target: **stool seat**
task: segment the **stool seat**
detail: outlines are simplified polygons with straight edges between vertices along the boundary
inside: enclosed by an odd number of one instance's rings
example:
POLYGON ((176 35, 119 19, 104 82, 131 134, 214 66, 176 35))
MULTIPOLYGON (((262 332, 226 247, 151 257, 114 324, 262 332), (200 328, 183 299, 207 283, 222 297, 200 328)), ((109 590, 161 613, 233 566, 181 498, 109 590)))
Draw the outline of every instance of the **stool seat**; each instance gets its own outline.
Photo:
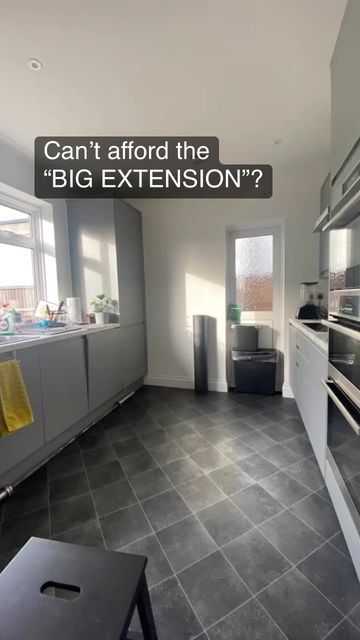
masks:
POLYGON ((121 640, 126 637, 134 610, 138 606, 144 637, 157 640, 145 576, 146 558, 144 557, 32 537, 0 575, 0 640, 78 640, 121 640), (53 597, 56 591, 67 594, 70 587, 73 598, 53 597))

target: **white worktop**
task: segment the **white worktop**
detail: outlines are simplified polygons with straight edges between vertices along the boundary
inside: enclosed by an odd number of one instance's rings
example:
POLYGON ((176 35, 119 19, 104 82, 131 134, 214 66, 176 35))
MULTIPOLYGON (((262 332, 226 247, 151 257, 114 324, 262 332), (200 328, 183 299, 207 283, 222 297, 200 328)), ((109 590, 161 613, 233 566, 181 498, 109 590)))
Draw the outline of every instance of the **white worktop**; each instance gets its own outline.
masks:
MULTIPOLYGON (((326 353, 328 353, 328 332, 317 332, 308 327, 307 328, 307 324, 316 322, 316 320, 306 321, 291 318, 289 321, 291 325, 292 325, 326 353)), ((321 319, 318 322, 321 323, 321 319)))
MULTIPOLYGON (((59 333, 53 333, 44 331, 44 333, 34 335, 30 338, 24 333, 24 339, 23 341, 18 338, 14 341, 10 341, 13 336, 9 336, 9 341, 2 343, 0 333, 0 355, 9 352, 13 352, 40 345, 40 344, 54 342, 73 338, 99 332, 108 331, 120 327, 120 323, 110 323, 108 324, 100 325, 94 324, 80 325, 75 329, 67 329, 66 331, 59 333)), ((15 333, 14 336, 20 336, 20 333, 15 333)))

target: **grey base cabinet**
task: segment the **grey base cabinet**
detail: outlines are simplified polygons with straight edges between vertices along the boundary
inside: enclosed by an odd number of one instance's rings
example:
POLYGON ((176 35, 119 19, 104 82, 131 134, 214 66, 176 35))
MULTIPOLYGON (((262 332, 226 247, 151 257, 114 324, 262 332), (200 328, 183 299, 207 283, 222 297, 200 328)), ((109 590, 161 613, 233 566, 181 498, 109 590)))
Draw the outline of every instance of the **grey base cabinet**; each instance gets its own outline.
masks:
POLYGON ((327 378, 328 364, 327 355, 310 340, 292 326, 290 326, 290 384, 299 410, 319 465, 323 475, 325 471, 327 424, 327 394, 320 381, 327 378))
POLYGON ((119 394, 121 390, 126 388, 135 381, 144 377, 146 369, 145 323, 137 323, 88 336, 89 405, 89 410, 92 411, 119 394))
POLYGON ((48 442, 82 419, 88 412, 88 400, 85 337, 63 340, 39 347, 44 419, 45 439, 48 442))
MULTIPOLYGON (((8 436, 0 437, 0 477, 23 460, 31 455, 45 444, 44 431, 42 401, 40 378, 40 368, 39 353, 38 349, 24 349, 17 354, 19 359, 24 381, 32 408, 34 419, 34 423, 8 436)), ((0 361, 8 360, 13 358, 13 353, 8 353, 0 357, 0 361)))

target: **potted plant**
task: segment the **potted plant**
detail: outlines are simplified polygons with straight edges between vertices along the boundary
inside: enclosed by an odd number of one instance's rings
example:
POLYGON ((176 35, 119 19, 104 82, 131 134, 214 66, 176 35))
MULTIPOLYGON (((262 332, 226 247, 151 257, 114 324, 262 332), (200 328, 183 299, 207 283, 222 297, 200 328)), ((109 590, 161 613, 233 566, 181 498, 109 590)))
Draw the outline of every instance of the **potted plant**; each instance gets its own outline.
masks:
POLYGON ((112 309, 111 300, 106 295, 102 293, 97 295, 90 303, 93 308, 95 315, 95 320, 96 324, 107 324, 109 320, 109 315, 112 309))

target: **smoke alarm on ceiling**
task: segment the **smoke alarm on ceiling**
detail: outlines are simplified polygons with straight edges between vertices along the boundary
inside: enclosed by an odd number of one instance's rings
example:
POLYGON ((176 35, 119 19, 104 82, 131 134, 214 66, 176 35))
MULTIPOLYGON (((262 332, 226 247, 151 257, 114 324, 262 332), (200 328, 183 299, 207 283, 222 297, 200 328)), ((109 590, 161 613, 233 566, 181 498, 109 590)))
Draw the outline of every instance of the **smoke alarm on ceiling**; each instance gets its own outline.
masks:
POLYGON ((34 71, 38 71, 42 69, 43 67, 43 66, 42 62, 38 59, 34 58, 30 58, 28 61, 28 65, 30 70, 34 71))

